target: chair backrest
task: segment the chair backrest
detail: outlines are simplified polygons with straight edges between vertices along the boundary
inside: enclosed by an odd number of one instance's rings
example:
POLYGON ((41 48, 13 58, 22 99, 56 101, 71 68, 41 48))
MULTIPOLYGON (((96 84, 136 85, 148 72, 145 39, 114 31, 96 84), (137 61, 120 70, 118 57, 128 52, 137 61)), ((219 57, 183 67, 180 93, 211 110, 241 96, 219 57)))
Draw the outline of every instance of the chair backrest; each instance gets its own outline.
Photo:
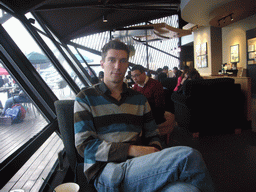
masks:
POLYGON ((78 153, 75 147, 74 136, 74 122, 73 118, 74 114, 74 100, 59 100, 54 102, 55 106, 57 117, 59 128, 64 145, 68 159, 71 168, 75 174, 75 181, 80 187, 80 191, 92 192, 96 192, 96 191, 93 185, 88 183, 85 176, 83 172, 83 159, 78 153))
POLYGON ((74 123, 73 118, 74 114, 74 100, 59 100, 54 102, 55 106, 57 117, 59 128, 64 145, 68 159, 69 162, 72 170, 75 172, 77 163, 78 163, 82 162, 82 158, 77 152, 76 147, 75 149, 74 132, 74 123))
POLYGON ((232 78, 217 78, 215 79, 198 79, 185 81, 184 85, 183 86, 183 93, 188 96, 189 95, 193 95, 203 90, 206 92, 207 92, 211 91, 213 87, 214 87, 220 91, 226 90, 229 86, 234 84, 234 79, 232 78))

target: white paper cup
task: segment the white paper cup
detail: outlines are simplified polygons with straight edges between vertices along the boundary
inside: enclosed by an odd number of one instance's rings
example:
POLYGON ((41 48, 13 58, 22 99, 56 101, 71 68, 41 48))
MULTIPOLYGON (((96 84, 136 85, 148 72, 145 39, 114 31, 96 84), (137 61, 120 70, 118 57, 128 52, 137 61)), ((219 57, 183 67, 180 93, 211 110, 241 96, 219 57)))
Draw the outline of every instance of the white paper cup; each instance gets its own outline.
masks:
POLYGON ((78 184, 74 183, 70 183, 72 182, 68 183, 65 183, 58 186, 54 189, 56 192, 78 192, 80 188, 78 184))

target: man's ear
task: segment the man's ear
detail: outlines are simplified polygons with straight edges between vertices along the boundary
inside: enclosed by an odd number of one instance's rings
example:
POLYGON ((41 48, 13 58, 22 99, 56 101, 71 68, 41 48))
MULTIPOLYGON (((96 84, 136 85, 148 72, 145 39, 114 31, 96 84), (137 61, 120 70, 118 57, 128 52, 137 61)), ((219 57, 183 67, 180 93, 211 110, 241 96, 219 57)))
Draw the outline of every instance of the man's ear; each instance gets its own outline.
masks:
POLYGON ((104 68, 104 61, 102 60, 101 59, 100 64, 102 68, 103 70, 104 68))

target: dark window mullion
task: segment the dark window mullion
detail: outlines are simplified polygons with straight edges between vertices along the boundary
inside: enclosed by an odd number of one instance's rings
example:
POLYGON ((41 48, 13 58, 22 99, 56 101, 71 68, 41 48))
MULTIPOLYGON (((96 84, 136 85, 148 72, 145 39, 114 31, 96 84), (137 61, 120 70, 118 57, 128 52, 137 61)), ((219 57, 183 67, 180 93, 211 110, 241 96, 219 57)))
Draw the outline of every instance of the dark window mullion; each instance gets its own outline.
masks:
MULTIPOLYGON (((87 82, 80 73, 79 71, 73 63, 62 49, 60 46, 60 45, 54 38, 51 33, 45 25, 45 24, 40 18, 40 17, 33 13, 33 15, 37 20, 38 22, 41 26, 46 32, 47 34, 50 38, 54 44, 60 52, 64 57, 69 64, 70 66, 77 75, 78 77, 85 86, 88 86, 88 83, 87 82)), ((89 78, 89 75, 86 77, 89 78)), ((63 41, 62 44, 64 44, 63 41)), ((76 95, 78 93, 77 91, 76 95)), ((85 72, 87 73, 86 70, 85 72)))
MULTIPOLYGON (((87 71, 85 69, 80 62, 69 48, 66 44, 64 46, 75 62, 76 62, 77 66, 82 73, 82 75, 85 75, 85 77, 89 82, 91 78, 87 71)), ((88 86, 89 86, 88 82, 87 85, 88 86)), ((83 60, 83 57, 82 58, 83 60)))
POLYGON ((15 43, 2 26, 0 24, 0 38, 1 50, 0 57, 4 62, 8 66, 6 66, 11 72, 27 93, 40 109, 43 113, 50 121, 56 117, 51 113, 55 111, 54 102, 57 98, 52 91, 44 81, 33 66, 26 57, 17 46, 15 43))
POLYGON ((58 71, 65 80, 69 85, 74 92, 77 93, 81 90, 80 89, 75 83, 67 72, 63 67, 52 51, 37 32, 33 26, 32 26, 24 15, 20 15, 20 20, 28 31, 32 36, 47 56, 58 71))

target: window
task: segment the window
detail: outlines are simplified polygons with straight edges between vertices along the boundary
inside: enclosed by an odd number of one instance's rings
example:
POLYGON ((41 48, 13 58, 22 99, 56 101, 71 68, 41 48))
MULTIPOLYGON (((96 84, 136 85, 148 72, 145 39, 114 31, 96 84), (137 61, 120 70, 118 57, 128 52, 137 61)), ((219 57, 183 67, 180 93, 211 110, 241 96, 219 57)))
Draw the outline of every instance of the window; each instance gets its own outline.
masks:
MULTIPOLYGON (((43 93, 47 94, 52 100, 56 98, 52 92, 54 92, 59 99, 66 98, 74 98, 74 93, 66 83, 63 89, 60 84, 63 79, 47 57, 27 31, 20 21, 9 14, 5 12, 0 20, 1 28, 1 35, 6 34, 2 28, 3 27, 30 62, 15 62, 16 59, 20 60, 22 58, 14 56, 24 56, 19 52, 13 51, 14 44, 1 36, 0 41, 0 114, 0 159, 1 173, 5 173, 6 177, 1 181, 1 189, 5 185, 2 191, 8 191, 14 188, 19 188, 34 191, 38 191, 43 183, 42 177, 46 179, 52 173, 52 169, 56 166, 56 162, 59 151, 63 149, 63 145, 60 137, 53 131, 57 129, 57 124, 54 120, 56 116, 53 111, 44 98, 43 93), (27 74, 31 73, 36 74, 31 76, 38 77, 43 83, 42 79, 47 83, 42 86, 48 89, 39 91, 27 74), (19 113, 23 117, 16 120, 12 117, 19 117, 19 115, 15 115, 14 106, 17 106, 19 113), (25 73, 24 70, 27 66, 30 70, 25 73), (21 167, 17 173, 11 171, 16 171, 21 167), (52 95, 48 94, 48 90, 52 95)), ((0 13, 3 13, 1 9, 0 13)))
POLYGON ((41 113, 38 109, 36 105, 22 87, 17 81, 5 68, 2 61, 0 59, 0 82, 3 82, 0 88, 0 112, 1 110, 0 125, 1 129, 0 130, 1 137, 0 144, 0 164, 4 161, 21 147, 27 142, 41 131, 49 122, 41 113), (18 104, 20 104, 22 109, 20 113, 22 113, 23 117, 20 117, 10 110, 13 107, 18 104), (17 121, 10 117, 11 113, 15 118, 17 115, 17 121))
MULTIPOLYGON (((8 33, 12 38, 24 54, 33 65, 44 80, 47 84, 52 90, 59 99, 74 99, 75 94, 71 88, 69 87, 67 82, 65 81, 49 59, 40 48, 31 36, 27 31, 19 20, 13 17, 3 24, 3 26, 8 33)), ((67 62, 62 55, 50 40, 47 36, 41 35, 47 44, 61 64, 69 73, 70 75, 74 74, 73 70, 70 67, 67 62)))

